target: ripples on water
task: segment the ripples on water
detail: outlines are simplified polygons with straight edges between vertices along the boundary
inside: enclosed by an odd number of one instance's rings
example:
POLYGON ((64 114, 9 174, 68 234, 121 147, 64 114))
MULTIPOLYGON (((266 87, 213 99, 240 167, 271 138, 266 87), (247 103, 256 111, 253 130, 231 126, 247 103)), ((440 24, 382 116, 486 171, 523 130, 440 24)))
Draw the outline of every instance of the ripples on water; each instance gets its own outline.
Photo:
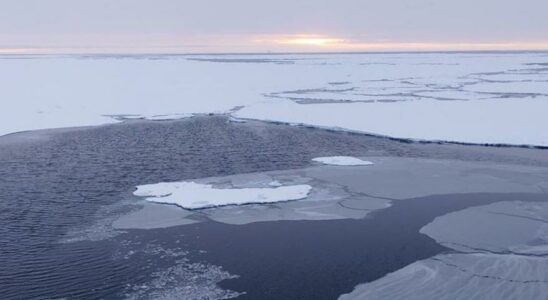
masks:
POLYGON ((119 246, 108 240, 93 242, 59 243, 67 238, 67 232, 77 232, 94 222, 98 210, 128 198, 135 186, 141 184, 249 172, 299 167, 307 164, 312 157, 319 155, 364 153, 369 147, 368 138, 277 126, 248 126, 230 123, 222 117, 207 117, 173 122, 123 124, 66 132, 42 141, 3 144, 0 148, 0 231, 2 266, 0 270, 0 285, 3 297, 89 297, 96 298, 114 296, 129 284, 137 281, 135 275, 148 276, 139 268, 140 263, 111 259, 119 246))
MULTIPOLYGON (((313 157, 335 155, 352 155, 359 156, 371 154, 461 158, 478 160, 498 158, 492 153, 449 150, 444 146, 406 144, 368 136, 311 129, 253 123, 229 123, 225 117, 199 117, 188 120, 163 122, 135 122, 62 132, 41 140, 5 143, 0 137, 0 282, 0 293, 4 299, 54 298, 80 298, 99 299, 169 297, 167 290, 179 295, 186 291, 193 295, 203 295, 197 290, 209 292, 212 297, 222 298, 232 295, 215 287, 215 282, 232 276, 217 267, 186 262, 184 249, 165 249, 161 240, 147 240, 146 246, 140 242, 138 233, 132 232, 113 237, 108 218, 130 209, 131 193, 136 185, 160 182, 261 171, 296 168, 308 165, 313 157), (186 286, 179 283, 190 278, 199 280, 186 286)), ((533 164, 537 162, 511 156, 516 160, 533 164)), ((500 151, 500 160, 507 159, 507 152, 500 151)))

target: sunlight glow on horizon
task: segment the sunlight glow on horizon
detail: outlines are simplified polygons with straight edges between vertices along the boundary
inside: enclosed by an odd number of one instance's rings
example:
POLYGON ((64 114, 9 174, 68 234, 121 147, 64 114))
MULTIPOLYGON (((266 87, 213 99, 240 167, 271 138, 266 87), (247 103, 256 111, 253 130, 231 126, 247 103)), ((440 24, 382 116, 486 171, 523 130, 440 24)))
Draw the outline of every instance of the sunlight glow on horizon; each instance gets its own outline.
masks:
POLYGON ((192 38, 169 37, 164 39, 121 40, 116 44, 106 43, 98 38, 91 46, 79 44, 79 45, 30 47, 0 47, 0 55, 19 54, 163 54, 238 53, 288 53, 311 52, 315 53, 330 52, 365 52, 446 51, 528 51, 548 51, 548 41, 544 42, 409 42, 383 41, 366 41, 342 37, 318 34, 290 34, 286 35, 237 36, 215 36, 192 38))
POLYGON ((287 36, 280 38, 263 39, 258 42, 284 45, 305 47, 310 49, 336 51, 450 51, 454 50, 458 51, 491 50, 548 50, 548 42, 393 42, 389 41, 383 42, 366 42, 323 35, 307 35, 303 34, 301 35, 287 36))
POLYGON ((301 45, 308 46, 329 47, 336 47, 337 45, 341 45, 347 43, 346 39, 327 37, 319 35, 297 35, 278 39, 273 39, 269 42, 276 43, 288 45, 301 45))

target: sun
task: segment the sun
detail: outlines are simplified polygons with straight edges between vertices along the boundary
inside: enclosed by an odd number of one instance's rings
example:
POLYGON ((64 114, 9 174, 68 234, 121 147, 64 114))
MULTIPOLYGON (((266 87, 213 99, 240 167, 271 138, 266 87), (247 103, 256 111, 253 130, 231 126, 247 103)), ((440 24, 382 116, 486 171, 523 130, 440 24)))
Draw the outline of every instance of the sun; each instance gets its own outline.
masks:
POLYGON ((273 39, 273 42, 279 44, 301 46, 328 47, 338 46, 346 42, 344 39, 330 37, 326 36, 318 35, 290 35, 286 36, 280 37, 273 39))
POLYGON ((339 44, 340 44, 345 41, 341 39, 332 38, 308 37, 298 37, 296 38, 289 38, 285 40, 282 41, 282 43, 287 44, 293 45, 316 46, 333 46, 339 44))

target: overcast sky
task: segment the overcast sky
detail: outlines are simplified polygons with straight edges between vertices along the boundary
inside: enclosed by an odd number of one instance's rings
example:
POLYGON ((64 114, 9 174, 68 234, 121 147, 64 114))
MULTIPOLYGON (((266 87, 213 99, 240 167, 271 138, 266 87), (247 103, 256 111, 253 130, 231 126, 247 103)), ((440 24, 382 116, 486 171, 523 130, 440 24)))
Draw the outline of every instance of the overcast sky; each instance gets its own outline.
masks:
POLYGON ((0 51, 89 52, 245 52, 268 51, 323 51, 476 49, 548 48, 548 0, 305 0, 198 0, 194 1, 182 0, 0 0, 0 51))

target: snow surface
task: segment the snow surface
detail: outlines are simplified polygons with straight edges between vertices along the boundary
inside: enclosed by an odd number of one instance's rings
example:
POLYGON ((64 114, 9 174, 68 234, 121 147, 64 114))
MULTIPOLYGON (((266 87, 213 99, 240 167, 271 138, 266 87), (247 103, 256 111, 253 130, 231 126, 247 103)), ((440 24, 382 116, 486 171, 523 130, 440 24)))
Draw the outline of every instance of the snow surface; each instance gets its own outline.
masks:
POLYGON ((548 99, 532 99, 521 101, 510 99, 500 99, 496 100, 468 101, 449 101, 427 100, 392 103, 365 103, 306 105, 297 104, 293 102, 263 103, 249 106, 236 113, 237 117, 316 126, 324 128, 335 128, 398 138, 418 140, 443 141, 451 141, 482 144, 484 143, 495 144, 531 145, 548 146, 548 119, 545 114, 548 110, 548 99))
POLYGON ((548 71, 545 53, 397 53, 393 54, 271 55, 129 56, 0 56, 0 102, 0 135, 37 129, 97 125, 137 118, 160 120, 182 118, 203 113, 226 113, 238 118, 259 119, 349 130, 402 138, 480 143, 524 144, 548 146, 548 119, 544 116, 548 108, 548 71))
POLYGON ((237 205, 267 203, 272 203, 286 201, 297 200, 306 198, 311 189, 310 185, 299 185, 283 186, 271 188, 215 188, 211 185, 192 182, 165 182, 163 183, 151 184, 138 186, 133 195, 145 197, 148 201, 167 204, 174 204, 186 209, 199 209, 231 205, 237 205))
POLYGON ((373 163, 369 161, 365 161, 358 158, 346 156, 333 156, 329 157, 319 157, 312 159, 313 161, 318 162, 329 165, 350 166, 355 166, 372 165, 373 163))

